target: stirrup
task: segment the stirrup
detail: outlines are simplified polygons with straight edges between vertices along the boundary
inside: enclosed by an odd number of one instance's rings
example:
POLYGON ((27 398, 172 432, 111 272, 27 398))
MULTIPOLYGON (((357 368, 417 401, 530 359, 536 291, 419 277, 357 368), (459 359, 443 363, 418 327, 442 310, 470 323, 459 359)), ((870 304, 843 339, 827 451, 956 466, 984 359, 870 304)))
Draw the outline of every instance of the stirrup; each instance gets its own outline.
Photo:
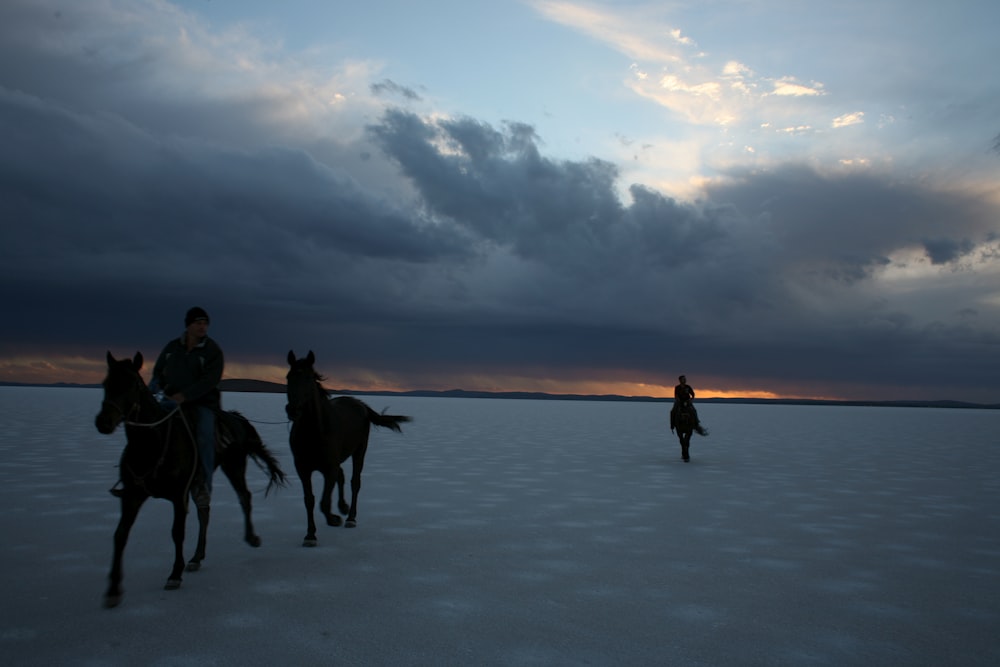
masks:
POLYGON ((124 494, 124 487, 119 488, 118 484, 122 484, 120 479, 113 487, 108 490, 110 494, 118 498, 122 498, 124 494))
POLYGON ((210 505, 211 495, 208 485, 205 481, 203 475, 198 474, 192 482, 189 492, 197 507, 207 507, 210 505))

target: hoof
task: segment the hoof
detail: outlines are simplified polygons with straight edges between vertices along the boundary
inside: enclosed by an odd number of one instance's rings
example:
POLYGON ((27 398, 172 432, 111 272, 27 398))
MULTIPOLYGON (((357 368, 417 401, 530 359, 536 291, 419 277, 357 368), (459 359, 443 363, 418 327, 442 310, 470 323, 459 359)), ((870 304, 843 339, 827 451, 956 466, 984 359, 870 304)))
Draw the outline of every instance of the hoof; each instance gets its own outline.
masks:
POLYGON ((338 515, 330 514, 326 516, 326 522, 328 526, 334 526, 334 527, 342 525, 342 518, 338 515))
POLYGON ((356 520, 350 519, 348 519, 345 523, 345 527, 348 528, 353 528, 357 526, 357 524, 356 520))
POLYGON ((261 538, 256 535, 252 535, 247 537, 245 541, 252 547, 256 548, 261 546, 262 542, 261 538))
MULTIPOLYGON (((186 566, 186 571, 191 572, 195 572, 200 570, 201 565, 201 561, 190 561, 186 566)), ((180 582, 179 581, 177 585, 178 587, 180 582)))
POLYGON ((114 595, 105 595, 103 602, 103 606, 105 609, 109 609, 117 607, 121 602, 123 594, 116 594, 114 595))
POLYGON ((318 543, 316 538, 307 537, 303 540, 302 547, 316 547, 318 543))
POLYGON ((164 587, 164 590, 176 590, 180 588, 181 584, 181 579, 168 579, 164 587))

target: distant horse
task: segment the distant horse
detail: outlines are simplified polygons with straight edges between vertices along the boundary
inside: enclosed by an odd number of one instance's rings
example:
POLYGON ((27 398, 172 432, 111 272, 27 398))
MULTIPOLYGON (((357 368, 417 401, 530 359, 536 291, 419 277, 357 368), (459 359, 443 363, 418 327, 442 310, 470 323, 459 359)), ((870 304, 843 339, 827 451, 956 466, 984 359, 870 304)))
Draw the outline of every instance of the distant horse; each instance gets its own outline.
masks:
POLYGON ((675 405, 671 412, 671 431, 676 431, 682 449, 682 458, 684 462, 690 462, 689 450, 691 437, 694 432, 706 437, 708 433, 699 423, 694 407, 690 401, 682 401, 675 405))
POLYGON ((319 506, 329 526, 341 526, 341 516, 333 513, 331 497, 334 485, 338 487, 338 508, 341 514, 347 513, 346 527, 356 527, 357 502, 361 484, 361 478, 371 425, 385 427, 401 433, 400 424, 411 420, 408 416, 379 414, 359 399, 343 396, 332 398, 320 382, 324 379, 313 368, 315 357, 311 350, 304 359, 296 359, 294 352, 290 350, 287 358, 290 369, 287 375, 287 414, 293 423, 289 439, 295 466, 303 487, 308 529, 302 546, 317 545, 316 528, 313 514, 315 503, 311 478, 314 472, 319 471, 325 480, 319 506), (344 474, 341 465, 350 457, 352 461, 351 505, 345 503, 344 474))
MULTIPOLYGON (((191 424, 182 410, 169 412, 160 405, 139 374, 144 359, 138 351, 133 359, 117 360, 107 352, 108 373, 103 383, 104 393, 101 410, 94 420, 99 433, 110 434, 124 421, 127 441, 120 460, 121 490, 115 493, 121 497, 121 516, 114 535, 114 550, 109 587, 103 600, 106 607, 118 606, 122 597, 122 557, 130 531, 144 502, 150 497, 169 499, 174 507, 172 534, 175 550, 174 564, 164 588, 171 590, 181 585, 187 499, 199 462, 191 424)), ((217 433, 225 448, 217 452, 216 465, 221 467, 237 493, 244 515, 245 541, 255 548, 261 544, 251 522, 251 495, 245 480, 248 455, 269 475, 269 481, 265 495, 275 486, 285 486, 286 478, 276 459, 263 443, 253 426, 239 412, 218 412, 217 433)), ((190 572, 197 570, 205 556, 205 545, 209 520, 208 504, 198 507, 199 537, 195 553, 187 568, 190 572)))

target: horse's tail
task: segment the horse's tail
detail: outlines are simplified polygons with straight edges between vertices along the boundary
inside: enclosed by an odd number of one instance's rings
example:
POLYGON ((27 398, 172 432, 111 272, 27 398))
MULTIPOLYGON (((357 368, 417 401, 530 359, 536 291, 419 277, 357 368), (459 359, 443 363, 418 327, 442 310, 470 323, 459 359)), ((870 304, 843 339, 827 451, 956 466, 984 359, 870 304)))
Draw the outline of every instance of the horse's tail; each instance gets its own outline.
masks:
POLYGON ((248 455, 260 469, 268 475, 269 481, 265 491, 266 497, 274 487, 285 487, 287 483, 287 478, 276 458, 263 442, 257 431, 243 415, 236 411, 229 411, 230 414, 236 417, 236 421, 241 425, 242 438, 248 455))
POLYGON ((411 417, 402 415, 388 415, 376 412, 369 406, 365 405, 369 421, 376 426, 388 428, 396 432, 401 432, 400 424, 412 421, 411 417))

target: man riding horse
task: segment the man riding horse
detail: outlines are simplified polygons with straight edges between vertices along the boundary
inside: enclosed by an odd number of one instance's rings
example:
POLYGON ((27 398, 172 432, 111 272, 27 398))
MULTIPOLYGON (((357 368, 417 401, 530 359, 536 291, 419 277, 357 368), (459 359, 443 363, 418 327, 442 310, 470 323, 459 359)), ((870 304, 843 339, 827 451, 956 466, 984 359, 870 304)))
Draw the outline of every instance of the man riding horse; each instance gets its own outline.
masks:
POLYGON ((707 432, 700 423, 699 417, 693 403, 695 392, 693 388, 687 384, 686 376, 682 375, 679 378, 679 384, 675 386, 675 401, 670 414, 670 429, 672 433, 677 426, 678 411, 683 407, 692 415, 694 422, 693 430, 702 436, 706 436, 707 432))

